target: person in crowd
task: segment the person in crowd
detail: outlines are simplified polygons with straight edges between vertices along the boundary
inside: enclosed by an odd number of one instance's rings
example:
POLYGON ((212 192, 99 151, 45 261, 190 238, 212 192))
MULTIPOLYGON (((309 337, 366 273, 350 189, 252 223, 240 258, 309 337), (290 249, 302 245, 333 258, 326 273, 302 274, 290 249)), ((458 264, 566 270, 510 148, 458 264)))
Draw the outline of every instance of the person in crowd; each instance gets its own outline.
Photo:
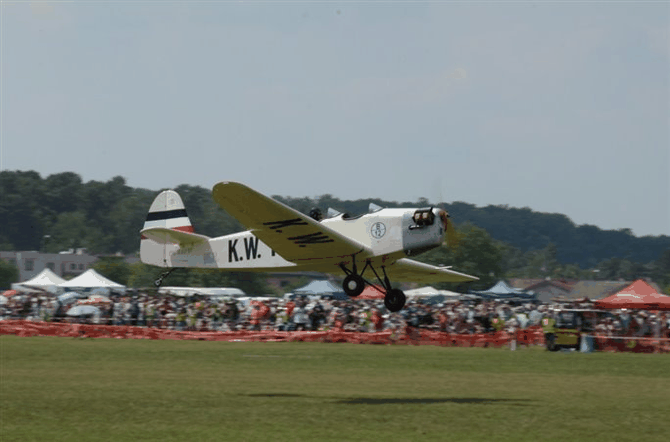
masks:
POLYGON ((306 310, 303 306, 302 300, 296 307, 293 311, 292 321, 296 326, 296 331, 303 331, 307 330, 309 320, 309 316, 307 314, 306 310))
MULTIPOLYGON (((242 301, 231 298, 220 300, 193 296, 182 298, 171 295, 158 296, 140 292, 129 293, 115 293, 110 295, 111 303, 100 304, 101 314, 99 318, 89 318, 89 322, 119 326, 130 325, 197 331, 217 331, 254 330, 258 331, 325 330, 340 330, 354 332, 394 331, 402 334, 408 325, 412 330, 433 330, 445 333, 462 334, 490 333, 501 330, 513 331, 541 325, 560 304, 514 304, 500 300, 445 302, 435 305, 428 305, 409 300, 405 309, 397 313, 388 312, 381 302, 360 300, 336 301, 301 298, 289 301, 283 299, 271 300, 242 301)), ((653 337, 670 338, 670 314, 663 312, 632 311, 624 309, 588 317, 588 329, 605 336, 653 337)), ((63 305, 52 295, 44 293, 19 295, 9 298, 1 308, 0 319, 60 320, 77 321, 64 315, 72 305, 63 305)))

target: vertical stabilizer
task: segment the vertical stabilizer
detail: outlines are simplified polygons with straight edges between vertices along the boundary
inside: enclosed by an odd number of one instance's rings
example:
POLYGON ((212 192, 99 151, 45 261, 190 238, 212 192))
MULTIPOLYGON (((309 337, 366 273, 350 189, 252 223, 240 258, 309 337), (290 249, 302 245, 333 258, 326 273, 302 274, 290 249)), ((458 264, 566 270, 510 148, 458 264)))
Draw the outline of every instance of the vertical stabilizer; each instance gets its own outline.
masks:
MULTIPOLYGON (((171 190, 167 190, 160 193, 155 199, 150 207, 143 229, 153 228, 157 227, 191 233, 194 231, 182 200, 177 192, 171 190)), ((157 241, 142 235, 140 246, 140 255, 141 261, 145 263, 162 267, 172 267, 171 257, 179 248, 178 244, 171 243, 166 241, 157 241)))
POLYGON ((149 210, 143 229, 158 227, 162 227, 192 233, 194 231, 185 209, 182 199, 177 192, 171 190, 167 190, 162 192, 156 197, 149 210))

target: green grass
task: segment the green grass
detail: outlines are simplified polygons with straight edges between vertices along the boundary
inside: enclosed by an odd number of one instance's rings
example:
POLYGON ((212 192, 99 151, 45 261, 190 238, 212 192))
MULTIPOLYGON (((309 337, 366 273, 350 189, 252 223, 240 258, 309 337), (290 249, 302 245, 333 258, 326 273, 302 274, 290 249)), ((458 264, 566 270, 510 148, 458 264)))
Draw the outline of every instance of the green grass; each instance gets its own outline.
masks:
POLYGON ((23 338, 3 335, 0 339, 0 441, 156 440, 167 441, 416 441, 420 440, 451 441, 670 441, 670 355, 595 353, 550 353, 538 348, 524 348, 514 352, 504 349, 458 348, 301 343, 239 343, 60 338, 23 338))

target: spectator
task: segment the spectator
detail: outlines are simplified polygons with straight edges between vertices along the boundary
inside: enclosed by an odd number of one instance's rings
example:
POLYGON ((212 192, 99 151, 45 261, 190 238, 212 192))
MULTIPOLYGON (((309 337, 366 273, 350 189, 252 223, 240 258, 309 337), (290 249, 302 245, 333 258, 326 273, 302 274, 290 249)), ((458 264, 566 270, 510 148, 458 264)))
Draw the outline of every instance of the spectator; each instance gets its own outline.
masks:
POLYGON ((296 326, 296 330, 303 331, 307 329, 309 318, 305 309, 301 306, 297 306, 293 311, 292 321, 296 326))

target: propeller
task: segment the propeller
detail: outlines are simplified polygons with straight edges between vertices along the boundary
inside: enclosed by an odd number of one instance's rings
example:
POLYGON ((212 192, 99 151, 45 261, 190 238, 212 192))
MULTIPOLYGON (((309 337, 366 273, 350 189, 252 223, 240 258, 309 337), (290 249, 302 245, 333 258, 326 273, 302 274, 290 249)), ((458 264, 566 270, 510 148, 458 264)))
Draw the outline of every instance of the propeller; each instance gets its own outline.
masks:
POLYGON ((447 246, 451 248, 457 247, 459 242, 458 234, 450 217, 447 211, 441 209, 440 213, 440 217, 443 223, 446 232, 447 246))
POLYGON ((447 221, 446 225, 447 239, 447 243, 449 247, 453 248, 457 248, 459 244, 459 236, 454 226, 454 224, 451 220, 447 212, 447 221))
MULTIPOLYGON (((459 237, 457 232, 452 221, 448 212, 442 208, 440 214, 444 224, 446 233, 447 246, 452 249, 457 248, 459 243, 459 237)), ((437 185, 439 195, 438 196, 439 206, 443 206, 444 202, 442 191, 444 185, 444 181, 442 177, 437 185)))

